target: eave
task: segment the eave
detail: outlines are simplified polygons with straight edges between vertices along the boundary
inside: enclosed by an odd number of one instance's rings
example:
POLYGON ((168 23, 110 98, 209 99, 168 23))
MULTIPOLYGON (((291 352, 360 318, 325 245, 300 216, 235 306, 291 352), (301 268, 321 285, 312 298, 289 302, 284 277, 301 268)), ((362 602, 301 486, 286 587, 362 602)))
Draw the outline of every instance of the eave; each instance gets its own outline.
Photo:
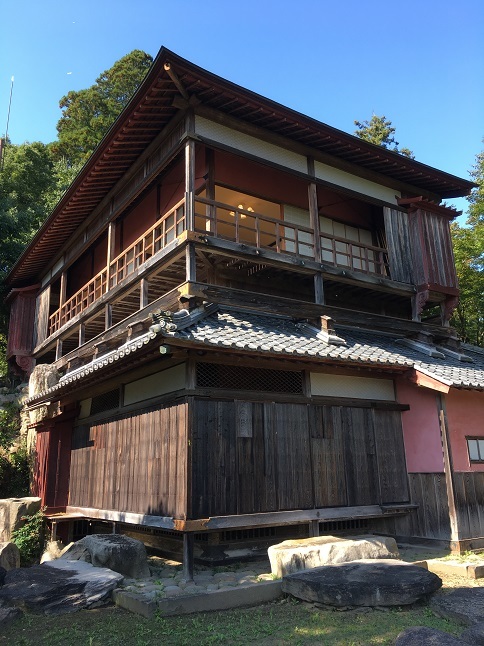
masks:
POLYGON ((133 98, 103 139, 72 184, 12 269, 5 282, 12 286, 21 286, 33 281, 59 252, 76 230, 116 185, 144 151, 178 112, 173 99, 180 94, 180 84, 185 90, 185 96, 193 97, 195 101, 245 122, 254 125, 347 163, 355 164, 366 170, 378 173, 388 178, 414 186, 418 190, 432 193, 443 199, 467 195, 475 184, 367 142, 293 110, 213 74, 178 56, 166 48, 161 49, 150 70, 133 98))

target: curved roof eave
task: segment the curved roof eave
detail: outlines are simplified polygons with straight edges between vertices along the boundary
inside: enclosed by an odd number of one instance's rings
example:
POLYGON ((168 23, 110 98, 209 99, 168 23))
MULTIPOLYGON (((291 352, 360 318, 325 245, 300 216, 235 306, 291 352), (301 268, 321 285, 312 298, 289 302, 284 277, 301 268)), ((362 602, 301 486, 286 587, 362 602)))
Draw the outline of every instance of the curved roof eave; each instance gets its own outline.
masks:
POLYGON ((187 91, 196 94, 204 104, 230 114, 237 113, 238 118, 257 125, 264 121, 264 128, 351 163, 436 194, 443 198, 458 197, 468 194, 475 185, 470 181, 459 178, 360 139, 295 111, 213 74, 180 57, 166 48, 162 47, 137 92, 104 137, 69 188, 10 271, 5 282, 12 286, 24 285, 35 279, 49 261, 57 254, 68 239, 123 176, 143 151, 178 111, 172 104, 174 96, 178 91, 163 65, 169 61, 187 91), (223 105, 230 100, 230 109, 223 105))

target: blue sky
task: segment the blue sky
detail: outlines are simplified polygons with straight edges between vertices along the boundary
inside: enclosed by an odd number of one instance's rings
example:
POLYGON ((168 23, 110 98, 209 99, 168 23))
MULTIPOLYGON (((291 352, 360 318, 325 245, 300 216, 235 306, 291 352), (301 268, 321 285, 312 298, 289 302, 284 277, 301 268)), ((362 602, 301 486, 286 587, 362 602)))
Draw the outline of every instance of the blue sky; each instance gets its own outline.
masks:
MULTIPOLYGON (((2 11, 2 35, 0 45, 0 133, 5 131, 11 77, 15 76, 9 134, 14 143, 39 140, 48 143, 56 138, 56 124, 61 114, 57 103, 66 92, 92 86, 97 76, 125 54, 138 47, 154 56, 162 45, 208 70, 342 130, 354 132, 353 121, 369 119, 373 113, 388 117, 397 129, 396 136, 401 145, 413 150, 417 160, 465 178, 484 145, 484 1, 476 0, 254 0, 235 2, 228 0, 77 0, 25 0, 21 2, 6 1, 2 11)), ((467 208, 464 199, 455 202, 460 209, 467 208)))

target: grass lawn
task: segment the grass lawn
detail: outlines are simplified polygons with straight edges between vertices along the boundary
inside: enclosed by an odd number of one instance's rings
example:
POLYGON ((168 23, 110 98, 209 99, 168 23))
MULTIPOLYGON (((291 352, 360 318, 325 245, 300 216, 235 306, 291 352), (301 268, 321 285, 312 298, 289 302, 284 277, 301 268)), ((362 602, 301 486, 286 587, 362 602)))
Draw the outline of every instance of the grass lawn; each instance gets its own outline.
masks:
MULTIPOLYGON (((167 618, 156 616, 151 621, 114 606, 53 617, 38 615, 28 615, 0 631, 0 646, 48 646, 52 645, 81 646, 206 646, 214 644, 238 645, 255 644, 262 646, 272 644, 281 645, 315 644, 337 646, 392 645, 400 631, 412 626, 428 626, 457 636, 465 629, 457 623, 436 617, 425 603, 390 609, 329 610, 288 598, 250 608, 167 618)), ((443 576, 443 593, 451 588, 484 586, 484 579, 470 579, 454 575, 443 576)), ((408 552, 404 559, 411 561, 420 555, 408 552)), ((484 565, 484 558, 482 554, 476 558, 484 565)))
POLYGON ((105 608, 54 617, 29 615, 7 627, 0 636, 0 644, 17 645, 121 646, 176 645, 204 646, 214 644, 291 644, 323 644, 344 646, 393 644, 398 633, 408 627, 418 625, 432 627, 457 635, 464 629, 457 624, 435 617, 425 605, 387 610, 363 610, 334 611, 320 609, 311 605, 286 599, 252 608, 168 618, 157 617, 149 620, 117 608, 105 608))

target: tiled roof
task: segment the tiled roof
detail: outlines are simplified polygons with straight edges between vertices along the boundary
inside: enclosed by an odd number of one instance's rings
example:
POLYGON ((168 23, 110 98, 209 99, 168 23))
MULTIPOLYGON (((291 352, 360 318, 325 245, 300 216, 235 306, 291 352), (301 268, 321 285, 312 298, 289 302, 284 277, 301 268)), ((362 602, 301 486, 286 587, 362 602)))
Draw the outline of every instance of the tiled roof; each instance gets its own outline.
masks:
POLYGON ((334 333, 329 335, 304 321, 300 321, 283 316, 264 314, 234 308, 210 305, 204 313, 179 312, 168 318, 162 313, 154 316, 155 322, 148 332, 126 343, 117 349, 95 359, 90 363, 64 375, 56 386, 27 400, 27 404, 36 402, 43 397, 59 394, 74 383, 78 382, 152 343, 165 337, 199 345, 231 349, 238 351, 264 353, 321 360, 351 365, 380 366, 398 369, 415 369, 446 385, 459 388, 484 389, 484 349, 463 344, 461 351, 467 361, 459 360, 457 352, 416 343, 408 346, 408 341, 395 334, 346 327, 336 325, 334 333))
POLYGON ((484 350, 466 345, 462 351, 472 362, 463 362, 441 347, 435 349, 438 356, 433 357, 420 350, 406 345, 398 335, 336 326, 335 333, 346 342, 342 345, 334 345, 325 341, 319 330, 305 322, 299 322, 289 318, 221 307, 216 311, 187 327, 168 333, 173 337, 206 345, 241 350, 273 353, 287 355, 310 357, 347 363, 372 366, 403 367, 414 368, 450 386, 457 387, 484 389, 484 350))

